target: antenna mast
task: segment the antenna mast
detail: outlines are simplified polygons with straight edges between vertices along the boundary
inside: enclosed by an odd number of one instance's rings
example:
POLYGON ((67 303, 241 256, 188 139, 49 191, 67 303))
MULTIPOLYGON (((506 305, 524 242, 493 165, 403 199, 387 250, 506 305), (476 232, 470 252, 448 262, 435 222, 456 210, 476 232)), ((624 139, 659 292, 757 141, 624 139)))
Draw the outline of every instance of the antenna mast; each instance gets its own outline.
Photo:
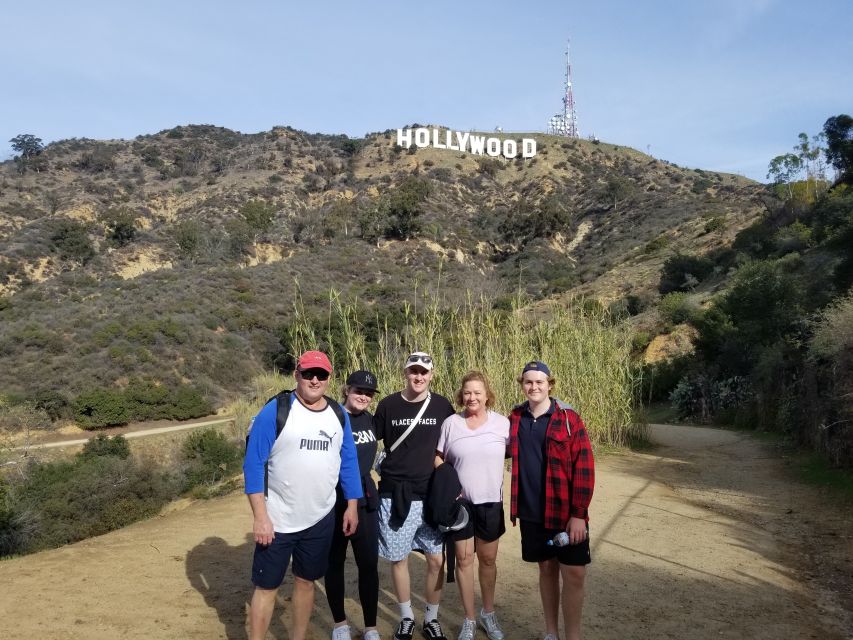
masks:
POLYGON ((567 40, 566 60, 565 91, 563 99, 563 113, 554 115, 549 121, 549 126, 548 131, 550 134, 574 138, 579 137, 577 122, 577 115, 573 95, 570 56, 570 42, 567 40))

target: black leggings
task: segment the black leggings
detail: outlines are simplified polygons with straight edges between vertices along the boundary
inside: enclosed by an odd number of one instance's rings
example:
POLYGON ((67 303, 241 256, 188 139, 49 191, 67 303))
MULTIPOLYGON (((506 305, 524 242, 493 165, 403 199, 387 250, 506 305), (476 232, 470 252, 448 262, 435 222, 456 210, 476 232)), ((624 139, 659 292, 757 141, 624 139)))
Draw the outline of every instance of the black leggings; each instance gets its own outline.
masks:
POLYGON ((358 587, 365 627, 375 627, 377 620, 378 594, 379 581, 378 572, 378 511, 368 511, 363 507, 358 507, 359 522, 356 533, 349 537, 344 536, 342 529, 343 508, 336 508, 336 520, 328 567, 325 577, 325 588, 328 601, 335 623, 343 622, 346 618, 344 603, 345 590, 344 569, 348 541, 352 545, 353 553, 358 570, 358 587))

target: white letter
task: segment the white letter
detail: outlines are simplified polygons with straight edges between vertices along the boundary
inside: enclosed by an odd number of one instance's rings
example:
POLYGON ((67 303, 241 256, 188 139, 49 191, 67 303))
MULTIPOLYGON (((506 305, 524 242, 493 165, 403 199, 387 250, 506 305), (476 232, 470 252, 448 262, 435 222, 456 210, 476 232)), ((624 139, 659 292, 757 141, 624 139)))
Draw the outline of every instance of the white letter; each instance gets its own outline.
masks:
POLYGON ((509 139, 503 141, 503 156, 508 159, 514 158, 517 154, 517 146, 516 141, 509 139))
POLYGON ((459 147, 454 145, 452 141, 451 132, 450 130, 446 130, 445 134, 445 139, 446 147, 450 150, 459 150, 459 147))
POLYGON ((429 130, 425 128, 419 128, 415 130, 415 143, 417 147, 425 147, 429 146, 430 137, 429 130))
POLYGON ((411 129, 397 129, 397 145, 404 148, 408 148, 411 146, 412 138, 412 134, 411 129))
POLYGON ((467 145, 469 136, 469 132, 456 132, 456 137, 458 142, 459 150, 464 151, 467 149, 467 145))
POLYGON ((437 149, 446 149, 447 147, 439 142, 439 132, 437 129, 433 129, 433 147, 437 149))
POLYGON ((482 155, 484 150, 485 137, 481 136, 470 135, 471 151, 472 154, 482 155))
POLYGON ((492 157, 496 157, 500 154, 501 146, 501 141, 496 138, 488 138, 487 143, 487 154, 492 157))
POLYGON ((522 141, 522 156, 525 158, 530 158, 536 155, 537 148, 537 144, 535 139, 524 138, 522 141))

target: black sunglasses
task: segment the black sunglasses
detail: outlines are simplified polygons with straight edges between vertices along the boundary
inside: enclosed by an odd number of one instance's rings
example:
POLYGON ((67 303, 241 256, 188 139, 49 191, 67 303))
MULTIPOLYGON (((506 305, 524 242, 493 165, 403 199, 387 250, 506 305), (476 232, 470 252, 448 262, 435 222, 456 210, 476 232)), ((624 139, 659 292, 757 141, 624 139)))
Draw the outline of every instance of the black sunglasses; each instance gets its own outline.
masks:
POLYGON ((419 363, 422 363, 429 366, 432 362, 432 357, 427 355, 412 354, 408 357, 407 361, 407 365, 419 363))
POLYGON ((316 377, 318 381, 326 381, 330 377, 330 373, 323 369, 317 368, 312 369, 308 369, 299 371, 301 377, 306 380, 309 381, 316 377))

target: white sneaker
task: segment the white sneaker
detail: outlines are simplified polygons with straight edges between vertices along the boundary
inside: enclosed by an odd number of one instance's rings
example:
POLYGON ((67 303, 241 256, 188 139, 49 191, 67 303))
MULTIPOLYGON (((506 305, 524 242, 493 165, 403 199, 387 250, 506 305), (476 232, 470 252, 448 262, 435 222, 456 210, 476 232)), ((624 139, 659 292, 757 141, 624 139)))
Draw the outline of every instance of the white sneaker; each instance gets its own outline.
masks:
POLYGON ((481 609, 479 618, 480 624, 487 634, 489 640, 503 640, 505 636, 498 623, 495 612, 486 613, 481 609))
POLYGON ((559 640, 556 638, 558 637, 553 634, 546 634, 544 638, 544 640, 559 640))
POLYGON ((380 640, 380 635, 377 629, 372 629, 367 631, 363 635, 363 640, 380 640))
POLYGON ((476 624, 474 620, 472 620, 465 618, 458 636, 457 640, 473 640, 476 628, 476 624))
POLYGON ((349 625, 342 625, 342 626, 333 628, 331 639, 333 640, 352 640, 351 635, 350 629, 349 625))

